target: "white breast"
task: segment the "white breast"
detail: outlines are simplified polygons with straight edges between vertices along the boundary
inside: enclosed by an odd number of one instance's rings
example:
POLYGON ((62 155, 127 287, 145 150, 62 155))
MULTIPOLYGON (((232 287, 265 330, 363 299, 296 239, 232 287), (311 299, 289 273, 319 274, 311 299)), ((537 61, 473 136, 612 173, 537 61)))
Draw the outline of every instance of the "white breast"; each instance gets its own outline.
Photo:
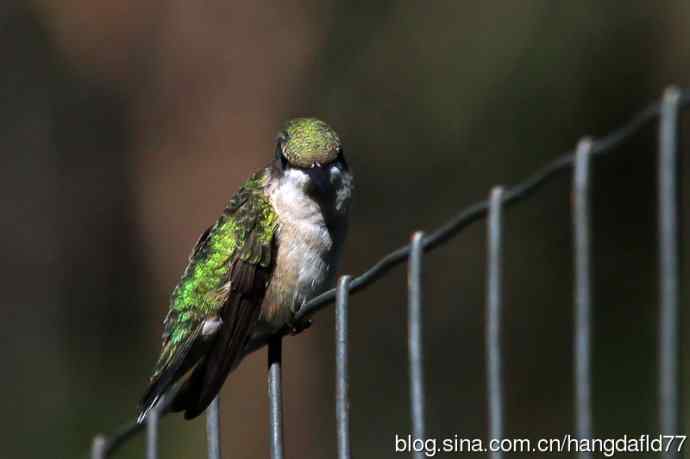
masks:
POLYGON ((344 236, 344 218, 339 218, 343 224, 326 223, 324 209, 335 206, 335 198, 333 203, 317 202, 304 192, 306 176, 299 170, 290 170, 270 194, 271 202, 279 218, 279 229, 277 235, 278 247, 274 272, 266 294, 262 311, 263 320, 277 327, 284 325, 303 304, 329 287, 334 278, 340 245, 344 236))

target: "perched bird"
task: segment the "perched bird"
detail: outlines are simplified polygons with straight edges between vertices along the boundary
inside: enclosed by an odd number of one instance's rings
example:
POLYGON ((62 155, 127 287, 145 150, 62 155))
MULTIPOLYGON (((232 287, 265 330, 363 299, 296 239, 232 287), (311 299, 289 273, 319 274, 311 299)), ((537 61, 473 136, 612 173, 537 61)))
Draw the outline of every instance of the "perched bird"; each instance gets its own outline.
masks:
POLYGON ((275 157, 269 165, 251 176, 231 199, 218 220, 202 234, 192 252, 183 275, 171 295, 169 311, 163 323, 162 349, 147 390, 141 401, 138 421, 142 422, 164 393, 186 375, 171 405, 172 411, 185 411, 185 419, 191 419, 201 414, 218 393, 228 374, 239 362, 243 348, 253 334, 277 331, 285 327, 298 331, 307 325, 294 322, 295 314, 308 300, 332 286, 347 227, 353 184, 353 177, 344 156, 340 139, 334 130, 322 121, 312 118, 300 118, 289 121, 278 135, 275 157))

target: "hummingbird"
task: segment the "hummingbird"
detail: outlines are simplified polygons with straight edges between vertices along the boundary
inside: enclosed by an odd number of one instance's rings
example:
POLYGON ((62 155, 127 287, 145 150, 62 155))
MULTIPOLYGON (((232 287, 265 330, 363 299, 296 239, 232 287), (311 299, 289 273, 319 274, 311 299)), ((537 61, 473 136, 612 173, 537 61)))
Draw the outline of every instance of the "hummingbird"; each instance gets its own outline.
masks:
POLYGON ((232 197, 216 222, 201 235, 193 249, 181 278, 171 294, 168 312, 163 322, 162 347, 147 389, 140 402, 138 422, 142 422, 165 393, 181 381, 169 408, 175 412, 184 411, 185 419, 192 419, 204 411, 220 390, 230 371, 239 364, 244 346, 254 334, 276 332, 287 327, 296 334, 311 323, 305 320, 298 324, 295 315, 305 303, 333 285, 347 229, 353 186, 353 175, 345 159, 340 138, 328 124, 315 118, 297 118, 287 122, 277 136, 274 158, 270 164, 250 177, 232 197))

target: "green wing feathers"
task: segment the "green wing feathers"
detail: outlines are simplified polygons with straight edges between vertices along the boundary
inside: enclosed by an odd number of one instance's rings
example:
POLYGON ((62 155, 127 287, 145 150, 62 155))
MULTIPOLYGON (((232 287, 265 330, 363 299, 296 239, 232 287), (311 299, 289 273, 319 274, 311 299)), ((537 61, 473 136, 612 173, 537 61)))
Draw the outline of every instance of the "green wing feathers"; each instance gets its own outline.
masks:
MULTIPOLYGON (((195 247, 180 281, 172 293, 170 309, 164 323, 162 351, 154 370, 149 389, 141 403, 142 417, 157 401, 160 395, 185 373, 205 357, 205 353, 213 347, 213 343, 202 343, 201 330, 205 319, 223 317, 223 327, 237 328, 226 322, 237 315, 224 310, 238 304, 232 296, 242 296, 253 299, 249 306, 242 302, 245 306, 258 309, 263 298, 273 260, 273 237, 278 225, 278 218, 264 191, 268 178, 268 171, 262 171, 247 181, 233 197, 217 222, 203 233, 195 247), (261 272, 262 283, 253 282, 257 271, 261 272), (251 273, 251 280, 236 278, 239 272, 244 277, 251 273)), ((248 333, 238 329, 234 333, 248 333)), ((253 324, 245 324, 244 329, 253 324)))

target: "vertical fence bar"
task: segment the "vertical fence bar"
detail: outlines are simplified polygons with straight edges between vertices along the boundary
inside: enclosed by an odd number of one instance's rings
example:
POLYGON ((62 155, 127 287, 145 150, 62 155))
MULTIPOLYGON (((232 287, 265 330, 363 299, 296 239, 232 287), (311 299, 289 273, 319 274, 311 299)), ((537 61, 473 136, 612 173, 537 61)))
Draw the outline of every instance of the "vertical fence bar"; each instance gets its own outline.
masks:
POLYGON ((282 345, 282 337, 278 336, 271 339, 268 346, 268 363, 269 367, 268 378, 269 409, 270 455, 271 459, 284 459, 283 436, 282 392, 281 377, 282 345))
POLYGON ((156 407, 151 410, 146 418, 146 459, 158 459, 158 444, 159 422, 160 417, 158 407, 156 407))
MULTIPOLYGON (((409 373, 410 381, 410 396, 412 423, 412 440, 425 440, 425 400, 423 370, 422 325, 422 276, 423 232, 419 231, 413 234, 410 252, 408 278, 408 352, 410 369, 409 373)), ((415 459, 425 458, 422 450, 417 451, 413 449, 415 459)))
POLYGON ((90 459, 106 459, 107 455, 106 454, 106 437, 102 435, 98 435, 93 438, 90 456, 90 459))
MULTIPOLYGON (((671 87, 666 90, 663 97, 659 135, 658 179, 659 268, 660 308, 659 331, 659 378, 660 426, 662 434, 673 435, 680 433, 680 429, 679 356, 679 337, 678 333, 679 321, 679 231, 678 227, 679 213, 679 184, 678 177, 679 171, 677 154, 678 146, 678 112, 680 93, 678 89, 671 87)), ((664 457, 679 457, 678 448, 673 448, 664 453, 664 457)))
MULTIPOLYGON (((486 329, 485 333, 486 343, 487 398, 488 402, 489 424, 489 438, 499 440, 504 437, 502 371, 501 336, 502 296, 502 253, 503 249, 502 238, 502 210, 503 188, 499 186, 492 189, 489 204, 487 244, 487 296, 486 329)), ((502 458, 502 451, 490 451, 490 457, 496 459, 502 458)))
MULTIPOLYGON (((573 212, 575 264, 575 315, 574 319, 575 385, 575 422, 577 438, 584 439, 592 438, 591 363, 592 291, 591 228, 590 203, 591 199, 590 180, 590 161, 592 150, 592 141, 586 138, 579 142, 576 152, 573 186, 574 205, 573 212)), ((578 458, 592 458, 591 452, 579 452, 578 458)))
POLYGON ((208 459, 221 459, 220 432, 220 394, 218 394, 211 403, 208 408, 206 416, 207 443, 208 453, 208 459))
POLYGON ((336 295, 335 326, 336 358, 336 412, 338 455, 338 459, 347 459, 351 458, 350 439, 349 400, 348 387, 349 383, 348 360, 348 308, 350 276, 345 275, 340 278, 337 286, 336 295))

